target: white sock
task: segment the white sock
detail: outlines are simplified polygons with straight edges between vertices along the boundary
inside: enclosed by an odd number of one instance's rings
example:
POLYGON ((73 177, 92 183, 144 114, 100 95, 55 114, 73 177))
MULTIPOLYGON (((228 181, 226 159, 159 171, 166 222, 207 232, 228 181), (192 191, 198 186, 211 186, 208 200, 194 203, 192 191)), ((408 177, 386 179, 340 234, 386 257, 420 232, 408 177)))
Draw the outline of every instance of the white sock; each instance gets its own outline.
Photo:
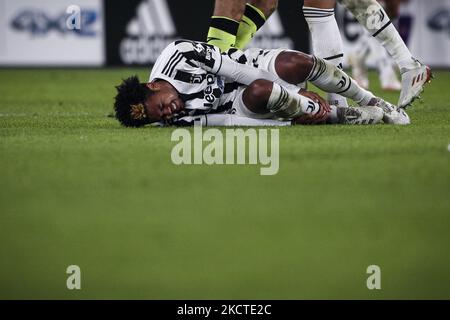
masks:
POLYGON ((314 65, 307 79, 324 91, 329 92, 336 93, 353 100, 360 105, 370 105, 371 100, 376 97, 372 93, 362 88, 348 75, 340 69, 326 61, 317 57, 313 56, 314 61, 314 65))
POLYGON ((316 114, 320 109, 319 104, 310 99, 295 92, 291 92, 279 85, 275 83, 273 83, 272 91, 267 104, 269 111, 278 117, 284 119, 292 119, 302 115, 303 114, 316 114))
MULTIPOLYGON (((334 9, 321 9, 310 7, 303 7, 303 13, 308 24, 311 35, 313 51, 315 55, 328 61, 338 67, 342 69, 343 57, 343 46, 340 33, 334 14, 334 9)), ((344 107, 348 106, 346 99, 339 95, 332 93, 328 93, 328 100, 330 104, 338 105, 344 107)))
POLYGON ((389 53, 402 71, 404 72, 417 66, 417 65, 405 43, 394 26, 391 22, 388 15, 380 4, 374 0, 339 0, 339 2, 347 8, 353 14, 363 27, 364 27, 369 31, 371 35, 377 39, 389 53))

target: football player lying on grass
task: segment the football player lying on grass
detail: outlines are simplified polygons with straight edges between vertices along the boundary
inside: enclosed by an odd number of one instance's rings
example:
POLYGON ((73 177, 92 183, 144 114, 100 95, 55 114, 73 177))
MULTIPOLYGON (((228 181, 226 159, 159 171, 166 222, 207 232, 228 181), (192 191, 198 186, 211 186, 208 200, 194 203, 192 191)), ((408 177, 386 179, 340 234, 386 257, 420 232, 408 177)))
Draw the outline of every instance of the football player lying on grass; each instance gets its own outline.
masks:
POLYGON ((383 121, 390 124, 409 124, 409 118, 405 112, 358 86, 356 82, 343 71, 322 59, 296 51, 280 49, 273 50, 249 49, 243 52, 233 48, 221 55, 219 48, 204 43, 185 40, 180 40, 172 43, 165 48, 153 67, 148 83, 141 83, 136 76, 126 79, 118 86, 114 104, 116 118, 125 126, 137 127, 156 122, 164 124, 185 124, 183 117, 210 114, 233 114, 241 118, 285 120, 298 123, 376 124, 383 121), (301 89, 307 80, 326 92, 338 93, 355 101, 359 106, 344 108, 330 105, 318 95, 301 89))

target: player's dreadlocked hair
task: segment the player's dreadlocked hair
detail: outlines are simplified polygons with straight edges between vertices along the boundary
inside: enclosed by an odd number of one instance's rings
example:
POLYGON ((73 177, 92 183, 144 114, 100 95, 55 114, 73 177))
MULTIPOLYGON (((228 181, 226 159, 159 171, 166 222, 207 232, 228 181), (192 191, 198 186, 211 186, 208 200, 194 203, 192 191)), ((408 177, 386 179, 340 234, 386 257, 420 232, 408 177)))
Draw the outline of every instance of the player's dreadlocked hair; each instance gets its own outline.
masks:
POLYGON ((114 107, 116 117, 122 125, 129 127, 140 127, 150 123, 145 112, 144 102, 145 100, 151 92, 145 85, 140 83, 139 79, 136 75, 124 80, 120 85, 116 87, 117 91, 114 107))

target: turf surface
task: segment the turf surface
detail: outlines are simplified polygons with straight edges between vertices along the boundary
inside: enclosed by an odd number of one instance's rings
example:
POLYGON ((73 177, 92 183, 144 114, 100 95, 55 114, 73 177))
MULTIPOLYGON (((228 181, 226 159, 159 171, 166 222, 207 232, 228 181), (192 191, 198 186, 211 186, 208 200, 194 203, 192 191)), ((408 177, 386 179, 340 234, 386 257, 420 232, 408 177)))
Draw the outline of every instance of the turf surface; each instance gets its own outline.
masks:
MULTIPOLYGON (((122 78, 136 72, 143 78, 147 77, 146 69, 74 70, 3 70, 0 77, 0 298, 138 298, 163 299, 220 298, 289 299, 312 298, 450 298, 450 116, 450 72, 436 72, 437 78, 424 95, 424 104, 417 103, 410 111, 413 124, 407 127, 384 126, 310 126, 280 129, 280 172, 274 176, 260 176, 257 166, 176 166, 171 163, 171 128, 125 129, 107 115, 111 110, 114 87, 122 78), (366 286, 366 267, 373 264, 380 265, 382 273, 382 290, 369 291, 366 286), (78 264, 82 271, 82 290, 69 291, 66 287, 66 266, 78 264)), ((381 93, 376 86, 374 91, 395 102, 396 94, 381 93)))

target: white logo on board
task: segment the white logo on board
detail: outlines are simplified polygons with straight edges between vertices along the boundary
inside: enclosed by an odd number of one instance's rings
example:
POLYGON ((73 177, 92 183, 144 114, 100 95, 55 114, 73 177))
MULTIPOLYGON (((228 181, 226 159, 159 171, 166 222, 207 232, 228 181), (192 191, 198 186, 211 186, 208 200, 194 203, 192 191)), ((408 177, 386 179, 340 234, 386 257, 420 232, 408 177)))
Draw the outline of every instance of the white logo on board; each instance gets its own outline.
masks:
POLYGON ((174 41, 177 31, 166 0, 146 0, 141 2, 137 8, 135 17, 130 21, 126 27, 126 31, 127 37, 123 39, 120 45, 120 54, 121 58, 125 64, 150 64, 154 63, 164 48, 169 44, 174 41))

